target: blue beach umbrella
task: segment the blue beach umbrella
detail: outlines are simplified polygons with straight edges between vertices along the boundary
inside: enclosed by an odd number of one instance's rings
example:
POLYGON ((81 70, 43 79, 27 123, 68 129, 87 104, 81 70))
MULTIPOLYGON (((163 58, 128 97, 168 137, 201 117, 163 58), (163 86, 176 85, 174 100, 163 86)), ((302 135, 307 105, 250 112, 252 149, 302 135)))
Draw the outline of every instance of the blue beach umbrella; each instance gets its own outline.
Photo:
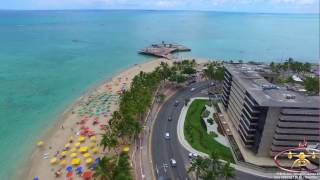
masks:
POLYGON ((33 180, 39 180, 39 179, 36 175, 33 180))
POLYGON ((83 168, 80 166, 79 165, 76 169, 76 171, 78 174, 82 173, 83 168))
POLYGON ((66 170, 69 172, 73 171, 72 170, 72 166, 68 166, 67 168, 66 166, 66 170))

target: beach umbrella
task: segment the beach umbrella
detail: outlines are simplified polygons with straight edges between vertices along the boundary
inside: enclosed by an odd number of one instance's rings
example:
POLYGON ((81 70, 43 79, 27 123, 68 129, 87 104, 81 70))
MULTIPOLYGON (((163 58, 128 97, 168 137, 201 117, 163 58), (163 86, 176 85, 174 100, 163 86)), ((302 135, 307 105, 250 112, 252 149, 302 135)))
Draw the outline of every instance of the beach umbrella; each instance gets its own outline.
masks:
POLYGON ((50 159, 50 164, 55 164, 57 161, 57 159, 58 158, 54 157, 50 159))
POLYGON ((66 176, 68 179, 71 179, 73 175, 73 173, 72 172, 68 172, 66 176))
POLYGON ((73 141, 73 136, 69 136, 68 141, 71 142, 73 141))
POLYGON ((80 136, 78 139, 79 142, 81 142, 85 141, 85 137, 84 136, 80 136))
POLYGON ((96 154, 98 151, 98 149, 96 147, 92 149, 92 152, 96 154))
POLYGON ((67 153, 67 151, 62 151, 60 154, 61 157, 65 157, 67 153))
POLYGON ((74 158, 78 155, 75 153, 71 153, 70 156, 72 158, 74 158))
POLYGON ((89 159, 86 159, 85 163, 86 161, 86 164, 91 164, 93 162, 92 158, 87 158, 89 159))
POLYGON ((129 152, 130 148, 127 146, 123 148, 123 152, 129 152))
POLYGON ((80 166, 79 165, 76 169, 77 174, 78 174, 82 173, 82 169, 84 169, 80 166))
POLYGON ((64 159, 60 161, 60 165, 63 166, 67 165, 66 164, 66 160, 64 159))
POLYGON ((67 166, 66 169, 66 171, 71 172, 73 169, 73 167, 71 166, 67 166))
POLYGON ((43 145, 44 143, 44 141, 41 141, 41 140, 37 142, 37 146, 39 146, 39 147, 43 145))
POLYGON ((69 148, 70 146, 69 142, 68 144, 67 142, 64 146, 65 148, 69 148))
POLYGON ((91 156, 90 153, 86 153, 82 155, 84 156, 82 157, 85 157, 86 158, 91 156))
POLYGON ((70 151, 72 153, 76 152, 77 149, 75 148, 71 148, 70 151))
POLYGON ((38 180, 40 179, 36 176, 32 179, 34 180, 38 180))
POLYGON ((80 163, 80 158, 74 158, 71 160, 71 164, 74 165, 79 165, 80 163))
POLYGON ((79 151, 82 153, 84 153, 88 151, 88 147, 86 146, 82 146, 84 147, 80 147, 79 151))
POLYGON ((91 148, 95 147, 95 144, 93 143, 89 143, 88 147, 89 146, 91 148))
POLYGON ((78 142, 73 145, 78 148, 81 144, 82 143, 78 142))
POLYGON ((88 179, 90 179, 92 176, 92 171, 88 171, 90 170, 86 171, 83 173, 83 178, 88 179))
POLYGON ((96 136, 91 136, 90 139, 92 142, 96 142, 96 136))

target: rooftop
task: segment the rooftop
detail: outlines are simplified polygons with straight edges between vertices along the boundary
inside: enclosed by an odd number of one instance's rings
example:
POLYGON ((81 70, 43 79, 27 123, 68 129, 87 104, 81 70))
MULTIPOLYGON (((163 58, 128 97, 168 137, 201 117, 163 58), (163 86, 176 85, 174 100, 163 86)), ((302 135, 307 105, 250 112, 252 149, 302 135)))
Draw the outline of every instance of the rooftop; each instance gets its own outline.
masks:
POLYGON ((241 64, 224 64, 225 68, 229 71, 232 76, 232 78, 237 80, 257 102, 260 106, 283 107, 308 107, 312 108, 319 107, 320 103, 320 96, 307 96, 301 93, 289 90, 287 87, 280 87, 276 85, 269 82, 258 73, 263 72, 269 72, 268 65, 263 65, 241 64))

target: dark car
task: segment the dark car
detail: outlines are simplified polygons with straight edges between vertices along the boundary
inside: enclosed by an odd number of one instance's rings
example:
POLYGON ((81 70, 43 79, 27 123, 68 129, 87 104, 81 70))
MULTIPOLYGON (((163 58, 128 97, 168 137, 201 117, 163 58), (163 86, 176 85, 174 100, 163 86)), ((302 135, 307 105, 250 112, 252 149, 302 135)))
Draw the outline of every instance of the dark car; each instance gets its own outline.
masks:
POLYGON ((177 99, 174 104, 175 108, 176 107, 179 105, 179 101, 177 99))
POLYGON ((168 121, 172 121, 172 117, 170 115, 168 118, 168 121))

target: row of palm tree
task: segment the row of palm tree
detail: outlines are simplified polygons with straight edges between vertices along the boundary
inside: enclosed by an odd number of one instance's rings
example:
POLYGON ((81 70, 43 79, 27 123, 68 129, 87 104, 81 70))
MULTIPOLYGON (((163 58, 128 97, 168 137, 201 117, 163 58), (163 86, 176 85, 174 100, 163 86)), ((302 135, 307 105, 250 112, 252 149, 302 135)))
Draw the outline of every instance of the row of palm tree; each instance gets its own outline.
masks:
POLYGON ((218 180, 223 179, 227 180, 232 178, 235 176, 234 171, 234 169, 230 166, 230 162, 226 162, 226 163, 221 162, 218 153, 214 152, 212 152, 208 158, 203 157, 199 156, 192 159, 190 169, 189 167, 188 172, 194 172, 196 177, 196 180, 200 179, 205 180, 218 180))
POLYGON ((279 63, 271 62, 270 65, 271 70, 275 72, 287 71, 290 70, 296 73, 303 73, 310 72, 311 68, 311 64, 307 62, 305 63, 301 63, 303 62, 296 61, 292 58, 290 58, 283 63, 279 63))
POLYGON ((122 93, 120 97, 119 110, 113 112, 112 116, 107 126, 105 127, 100 144, 103 148, 113 152, 116 155, 112 157, 105 156, 103 157, 94 171, 95 177, 101 180, 128 180, 132 179, 130 168, 128 161, 129 159, 125 153, 121 152, 117 152, 118 146, 123 143, 127 144, 132 138, 137 136, 141 132, 143 120, 149 107, 151 106, 152 98, 160 84, 168 79, 175 73, 167 63, 160 63, 162 64, 153 71, 149 73, 141 72, 133 78, 130 88, 122 93))
POLYGON ((215 80, 222 81, 224 78, 224 68, 220 63, 216 62, 212 61, 214 62, 211 62, 206 65, 206 69, 204 69, 203 73, 206 78, 210 80, 215 80))
MULTIPOLYGON (((142 124, 148 109, 151 106, 152 100, 159 86, 167 80, 178 83, 186 81, 185 71, 189 73, 194 72, 195 61, 183 61, 175 63, 171 67, 166 63, 162 62, 155 70, 149 73, 141 72, 133 78, 129 90, 123 91, 120 97, 119 107, 119 111, 114 111, 107 127, 105 127, 100 144, 105 149, 109 151, 114 151, 113 153, 120 157, 125 156, 122 154, 116 151, 121 143, 126 144, 135 137, 139 135, 142 129, 142 124)), ((106 156, 102 158, 101 164, 95 169, 96 178, 97 176, 102 180, 117 179, 114 174, 118 174, 115 168, 121 163, 125 164, 124 160, 120 158, 115 167, 113 159, 106 156)), ((125 180, 125 177, 131 177, 130 173, 123 176, 118 175, 125 180)), ((130 172, 130 166, 125 166, 127 167, 126 171, 130 172)))

